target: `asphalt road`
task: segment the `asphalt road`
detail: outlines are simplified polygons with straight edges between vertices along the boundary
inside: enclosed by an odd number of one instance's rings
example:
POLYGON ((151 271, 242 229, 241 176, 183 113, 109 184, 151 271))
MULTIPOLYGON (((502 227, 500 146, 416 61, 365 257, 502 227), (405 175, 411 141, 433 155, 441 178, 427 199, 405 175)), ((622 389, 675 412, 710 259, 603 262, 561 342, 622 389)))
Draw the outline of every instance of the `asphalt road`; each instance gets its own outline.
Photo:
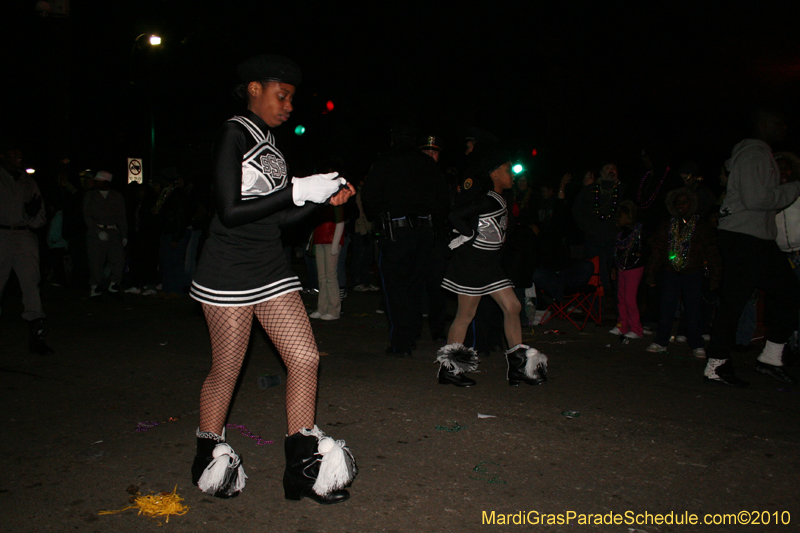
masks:
POLYGON ((199 308, 193 300, 127 296, 122 302, 106 298, 89 300, 83 292, 45 286, 43 294, 56 356, 42 357, 27 353, 27 331, 14 288, 6 291, 0 325, 0 380, 4 440, 9 446, 1 460, 0 494, 1 530, 13 532, 204 531, 270 532, 585 531, 623 532, 720 531, 797 531, 800 520, 797 492, 800 433, 798 392, 754 371, 755 353, 736 355, 739 376, 752 382, 748 390, 703 384, 703 362, 692 357, 688 346, 672 344, 668 354, 646 354, 647 339, 624 345, 606 333, 613 323, 580 331, 559 321, 524 331, 527 340, 550 357, 548 384, 538 387, 508 387, 503 356, 496 353, 482 361, 475 388, 461 389, 436 383, 435 345, 424 333, 411 360, 382 355, 388 340, 384 315, 376 314, 378 293, 350 293, 339 322, 313 322, 322 356, 317 423, 335 439, 346 439, 361 468, 347 503, 331 506, 283 500, 281 483, 285 424, 283 386, 259 389, 258 376, 285 372, 262 331, 256 328, 230 417, 229 442, 242 457, 249 481, 239 498, 221 501, 204 495, 189 483, 200 387, 210 364, 209 339, 199 308), (137 515, 135 509, 106 516, 97 513, 127 506, 131 490, 146 493, 176 490, 190 510, 165 522, 137 515), (731 520, 734 515, 750 525, 702 525, 702 520, 731 520), (695 515, 700 524, 676 526, 695 515), (543 334, 554 327, 566 334, 543 334))

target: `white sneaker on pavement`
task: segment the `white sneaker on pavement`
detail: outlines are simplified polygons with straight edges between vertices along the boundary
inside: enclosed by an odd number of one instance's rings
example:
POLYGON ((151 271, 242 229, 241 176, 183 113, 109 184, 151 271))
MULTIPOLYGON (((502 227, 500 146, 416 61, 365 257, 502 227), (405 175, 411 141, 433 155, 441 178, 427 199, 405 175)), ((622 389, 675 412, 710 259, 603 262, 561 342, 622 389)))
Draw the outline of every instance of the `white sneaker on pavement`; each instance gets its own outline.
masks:
POLYGON ((668 350, 666 346, 662 346, 656 343, 653 343, 647 347, 645 351, 652 353, 667 353, 668 350))

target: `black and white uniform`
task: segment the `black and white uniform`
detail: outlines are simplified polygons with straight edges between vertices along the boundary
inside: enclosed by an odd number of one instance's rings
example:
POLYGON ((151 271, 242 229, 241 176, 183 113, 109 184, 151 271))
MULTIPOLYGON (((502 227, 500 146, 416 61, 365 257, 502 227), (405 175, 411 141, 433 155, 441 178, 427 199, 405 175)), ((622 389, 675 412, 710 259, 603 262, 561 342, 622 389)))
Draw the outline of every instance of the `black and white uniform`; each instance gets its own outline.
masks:
POLYGON ((469 205, 452 210, 449 217, 455 229, 462 235, 476 235, 473 239, 456 248, 442 283, 442 287, 457 294, 472 296, 484 296, 514 285, 506 276, 501 265, 503 244, 505 240, 508 221, 507 206, 503 197, 494 191, 490 191, 469 205))
POLYGON ((247 306, 263 302, 302 288, 301 283, 288 264, 280 241, 280 227, 296 222, 317 208, 308 201, 304 207, 296 207, 292 200, 292 186, 287 176, 287 167, 284 157, 275 145, 273 135, 263 120, 248 110, 243 116, 237 116, 225 122, 215 147, 214 177, 216 213, 210 227, 210 235, 204 246, 191 288, 191 297, 203 303, 218 306, 247 306))

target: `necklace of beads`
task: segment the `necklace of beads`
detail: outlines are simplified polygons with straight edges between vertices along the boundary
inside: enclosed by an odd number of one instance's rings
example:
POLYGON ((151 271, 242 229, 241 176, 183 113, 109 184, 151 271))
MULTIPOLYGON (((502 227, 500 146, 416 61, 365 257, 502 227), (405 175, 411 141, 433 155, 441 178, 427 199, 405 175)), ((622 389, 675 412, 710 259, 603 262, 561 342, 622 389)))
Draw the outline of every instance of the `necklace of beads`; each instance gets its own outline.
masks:
POLYGON ((613 186, 610 192, 611 195, 608 201, 602 206, 600 206, 600 185, 598 184, 594 189, 594 205, 593 210, 600 220, 605 220, 611 218, 616 212, 618 200, 618 183, 613 186), (610 204, 611 204, 610 211, 606 214, 601 214, 600 210, 610 204))
POLYGON ((676 217, 671 218, 668 240, 668 259, 677 272, 682 270, 686 265, 692 238, 699 216, 695 215, 688 221, 683 221, 684 223, 681 228, 681 220, 676 217))
POLYGON ((637 203, 641 209, 645 209, 649 208, 656 198, 671 167, 667 167, 665 172, 653 193, 647 201, 643 203, 641 202, 641 198, 644 186, 645 183, 652 173, 652 171, 648 171, 643 177, 640 182, 636 198, 637 203))
POLYGON ((629 254, 641 236, 642 227, 642 223, 637 223, 628 235, 623 239, 621 238, 622 232, 619 233, 615 248, 615 259, 618 269, 622 270, 625 269, 628 263, 629 254))

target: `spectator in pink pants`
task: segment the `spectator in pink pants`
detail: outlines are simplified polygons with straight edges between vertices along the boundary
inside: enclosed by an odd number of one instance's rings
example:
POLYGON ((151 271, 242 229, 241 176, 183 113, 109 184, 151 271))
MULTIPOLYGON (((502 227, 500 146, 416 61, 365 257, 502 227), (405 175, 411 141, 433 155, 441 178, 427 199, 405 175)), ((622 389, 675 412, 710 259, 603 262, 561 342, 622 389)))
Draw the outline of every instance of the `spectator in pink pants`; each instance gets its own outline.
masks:
POLYGON ((609 332, 615 335, 621 335, 630 339, 641 339, 643 334, 637 303, 637 291, 644 272, 644 264, 641 251, 642 247, 642 224, 637 221, 637 208, 634 202, 628 200, 621 202, 617 213, 616 224, 620 231, 617 237, 614 254, 617 271, 617 293, 619 316, 619 324, 609 332))

